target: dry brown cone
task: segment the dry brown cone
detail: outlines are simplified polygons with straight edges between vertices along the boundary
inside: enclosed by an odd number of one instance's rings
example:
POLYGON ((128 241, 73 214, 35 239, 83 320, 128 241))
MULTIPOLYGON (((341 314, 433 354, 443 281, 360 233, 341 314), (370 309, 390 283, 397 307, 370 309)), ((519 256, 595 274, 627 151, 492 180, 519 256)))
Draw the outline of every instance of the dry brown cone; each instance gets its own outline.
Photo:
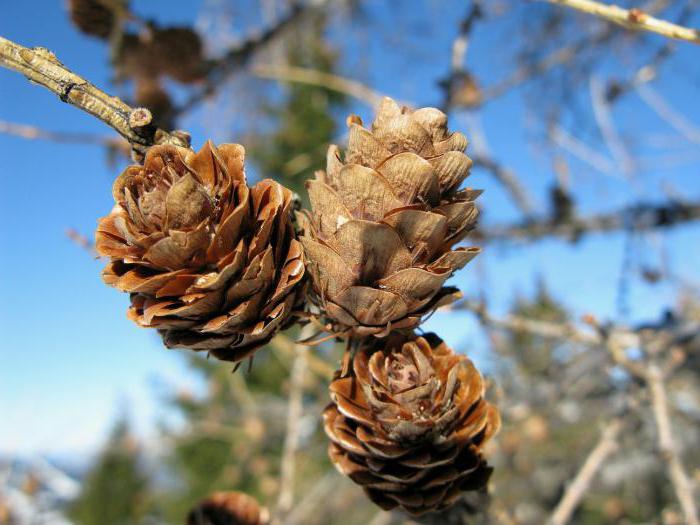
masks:
POLYGON ((216 492, 191 510, 187 517, 186 525, 268 525, 270 521, 270 514, 267 508, 263 507, 252 497, 244 493, 231 491, 232 492, 216 492))
POLYGON ((153 52, 158 58, 160 72, 182 83, 191 83, 203 79, 206 73, 206 65, 203 54, 203 46, 199 34, 187 27, 171 27, 155 30, 152 37, 153 52))
POLYGON ((483 100, 483 93, 477 81, 476 77, 467 71, 463 71, 454 75, 449 85, 450 107, 459 108, 471 108, 479 106, 483 100))
POLYGON ((300 240, 304 246, 315 289, 314 300, 333 323, 335 331, 358 336, 374 335, 383 336, 397 329, 412 329, 420 323, 422 316, 460 297, 456 289, 442 288, 445 281, 479 252, 478 248, 451 248, 474 227, 478 211, 473 200, 481 193, 472 189, 459 190, 459 186, 469 172, 472 162, 463 152, 468 141, 461 133, 448 133, 446 115, 435 108, 425 108, 414 111, 399 107, 393 100, 385 97, 370 131, 362 126, 359 117, 351 117, 348 147, 343 159, 336 145, 329 147, 326 172, 318 172, 315 180, 307 182, 312 211, 298 216, 305 233, 300 240))
POLYGON ((71 20, 76 27, 83 33, 104 39, 109 38, 117 18, 116 14, 118 10, 126 12, 126 2, 119 0, 68 0, 68 8, 71 20))
POLYGON ((302 247, 295 238, 291 220, 292 192, 272 180, 264 180, 251 187, 247 185, 244 172, 244 148, 236 144, 213 145, 210 141, 198 152, 175 146, 155 146, 148 150, 143 166, 129 166, 115 181, 112 191, 116 204, 111 213, 99 221, 96 236, 98 254, 112 258, 102 274, 106 283, 132 295, 128 316, 140 326, 158 328, 167 346, 209 351, 221 360, 238 361, 247 357, 271 339, 276 332, 292 320, 292 311, 303 295, 301 284, 304 274, 302 247))
POLYGON ((328 454, 338 470, 363 487, 371 500, 387 511, 399 506, 414 515, 445 510, 458 501, 463 492, 482 489, 486 484, 491 472, 482 455, 482 447, 499 428, 500 418, 497 410, 484 399, 484 384, 481 376, 469 359, 455 353, 433 334, 421 337, 394 335, 385 340, 370 339, 356 351, 349 374, 343 378, 339 372, 329 387, 332 401, 323 414, 325 430, 331 441, 328 454))
POLYGON ((160 74, 161 67, 158 56, 154 53, 154 47, 152 43, 152 33, 148 31, 143 31, 140 33, 127 33, 123 34, 119 42, 119 47, 115 59, 115 67, 120 77, 132 79, 156 79, 160 74))

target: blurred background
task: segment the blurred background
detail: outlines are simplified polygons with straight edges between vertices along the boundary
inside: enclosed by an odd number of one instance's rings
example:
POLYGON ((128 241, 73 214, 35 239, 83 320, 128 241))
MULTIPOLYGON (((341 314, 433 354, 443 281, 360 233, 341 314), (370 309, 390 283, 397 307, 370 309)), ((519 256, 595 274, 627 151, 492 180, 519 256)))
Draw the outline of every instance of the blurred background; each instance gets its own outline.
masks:
MULTIPOLYGON (((686 510, 698 496, 700 468, 700 46, 633 31, 545 1, 349 0, 156 0, 106 1, 120 25, 101 12, 77 11, 78 2, 47 1, 2 3, 0 35, 24 45, 48 47, 71 69, 132 104, 151 108, 162 128, 189 130, 196 150, 208 139, 246 145, 248 181, 271 176, 306 197, 303 182, 324 166, 327 144, 346 142, 345 116, 356 112, 367 124, 383 94, 414 107, 435 106, 449 114, 451 129, 466 133, 474 166, 467 185, 482 189, 480 226, 471 239, 485 251, 453 281, 466 300, 433 316, 424 326, 470 357, 489 378, 489 398, 500 406, 505 423, 488 451, 494 467, 489 504, 465 505, 463 522, 542 524, 569 498, 573 480, 586 481, 564 523, 691 523, 686 510)), ((286 524, 403 524, 405 517, 381 512, 329 465, 320 416, 341 351, 330 343, 299 352, 294 331, 276 338, 247 372, 186 351, 164 350, 157 335, 126 320, 127 297, 103 285, 91 242, 97 219, 111 210, 111 182, 130 161, 125 147, 110 129, 13 72, 0 69, 0 329, 0 523, 94 524, 181 523, 189 507, 214 490, 238 489, 254 495, 286 524)), ((700 27, 700 3, 694 0, 621 1, 687 27, 700 27)))

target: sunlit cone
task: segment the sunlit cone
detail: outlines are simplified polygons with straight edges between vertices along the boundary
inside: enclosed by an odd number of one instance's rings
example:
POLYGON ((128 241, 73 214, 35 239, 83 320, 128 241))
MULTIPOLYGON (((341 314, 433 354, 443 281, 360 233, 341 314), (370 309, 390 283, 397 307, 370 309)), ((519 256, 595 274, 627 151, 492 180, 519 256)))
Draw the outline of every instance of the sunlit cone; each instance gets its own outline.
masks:
POLYGON ((356 351, 349 374, 343 377, 338 372, 329 388, 332 401, 323 414, 325 430, 330 439, 329 455, 338 470, 363 487, 371 500, 387 511, 398 506, 415 515, 444 510, 458 501, 463 492, 481 489, 486 485, 491 471, 482 455, 482 447, 499 428, 500 422, 498 411, 484 399, 484 384, 481 376, 469 359, 455 353, 432 333, 423 337, 394 335, 384 340, 371 339, 356 351))
POLYGON ((448 133, 446 115, 435 108, 425 108, 414 111, 399 107, 393 100, 385 98, 370 131, 362 126, 358 117, 351 117, 348 149, 343 158, 335 145, 328 150, 327 172, 318 172, 316 179, 307 183, 312 211, 298 216, 305 233, 301 240, 304 247, 315 289, 314 300, 332 321, 335 330, 359 335, 387 335, 392 329, 409 329, 419 325, 422 316, 458 298, 457 290, 442 287, 446 280, 479 252, 478 248, 452 248, 474 227, 478 213, 474 200, 481 192, 458 188, 469 172, 472 162, 463 152, 468 141, 461 133, 448 133))
POLYGON ((83 33, 105 39, 109 37, 115 24, 117 10, 125 10, 126 2, 122 0, 68 0, 68 8, 71 20, 76 27, 83 33))
POLYGON ((251 187, 247 186, 244 171, 244 148, 235 144, 214 145, 209 142, 198 153, 175 146, 154 146, 148 152, 143 166, 129 166, 115 181, 112 191, 116 204, 111 213, 100 220, 95 237, 98 253, 111 259, 102 275, 106 283, 132 295, 128 316, 140 326, 158 328, 167 346, 209 351, 221 360, 238 361, 250 355, 292 319, 292 311, 302 294, 300 283, 304 275, 302 247, 295 238, 291 220, 293 193, 272 180, 264 180, 251 187))
POLYGON ((187 517, 187 525, 268 525, 270 521, 270 514, 268 510, 260 505, 254 498, 244 493, 233 492, 219 492, 215 493, 191 510, 187 517))
POLYGON ((204 77, 205 71, 202 42, 198 34, 189 27, 170 27, 155 30, 152 38, 153 52, 158 58, 161 72, 183 83, 188 83, 200 80, 204 77))

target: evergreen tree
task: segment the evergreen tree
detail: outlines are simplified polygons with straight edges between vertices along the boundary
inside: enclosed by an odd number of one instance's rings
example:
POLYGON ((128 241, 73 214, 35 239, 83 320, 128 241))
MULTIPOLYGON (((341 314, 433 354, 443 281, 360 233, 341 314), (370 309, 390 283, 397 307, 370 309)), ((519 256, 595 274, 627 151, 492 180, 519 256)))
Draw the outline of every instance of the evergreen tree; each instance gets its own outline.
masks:
POLYGON ((138 448, 130 433, 127 421, 123 418, 115 426, 103 450, 85 479, 81 493, 69 510, 70 517, 79 525, 126 525, 142 523, 146 517, 150 490, 149 480, 140 466, 138 448))
MULTIPOLYGON (((194 354, 187 356, 189 363, 204 379, 206 390, 202 396, 196 396, 189 392, 173 393, 168 402, 184 420, 184 425, 165 429, 166 441, 171 447, 168 453, 170 472, 175 485, 161 495, 168 522, 179 522, 195 504, 215 491, 237 490, 249 493, 265 505, 274 506, 279 489, 279 476, 282 447, 286 433, 287 385, 292 357, 270 347, 259 352, 251 369, 247 370, 245 364, 234 374, 229 365, 194 354)), ((300 480, 314 479, 328 467, 324 452, 326 443, 314 411, 314 419, 304 425, 304 438, 297 463, 300 480)), ((314 404, 316 411, 328 397, 323 384, 308 374, 308 382, 305 386, 305 404, 314 404)))

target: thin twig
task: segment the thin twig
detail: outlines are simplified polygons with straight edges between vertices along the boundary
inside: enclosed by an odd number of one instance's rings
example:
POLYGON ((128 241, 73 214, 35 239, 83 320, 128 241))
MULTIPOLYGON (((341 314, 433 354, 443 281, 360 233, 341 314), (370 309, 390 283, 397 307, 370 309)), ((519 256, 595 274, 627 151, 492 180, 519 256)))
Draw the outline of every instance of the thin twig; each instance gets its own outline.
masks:
POLYGON ((604 341, 597 332, 587 332, 567 323, 554 323, 511 314, 504 317, 497 317, 490 313, 481 302, 470 300, 465 300, 456 304, 452 309, 465 309, 475 313, 483 324, 494 328, 512 331, 523 331, 546 338, 557 339, 567 338, 566 339, 594 346, 600 345, 604 341))
MULTIPOLYGON (((288 399, 287 428, 283 447, 280 471, 280 490, 277 502, 277 515, 286 515, 293 506, 294 498, 296 455, 299 444, 299 434, 300 424, 303 408, 303 396, 304 382, 308 367, 307 355, 308 351, 308 346, 301 344, 295 344, 295 355, 289 380, 290 386, 288 399)), ((311 325, 307 325, 302 331, 302 338, 310 335, 311 325)))
MULTIPOLYGON (((592 47, 607 43, 615 36, 616 32, 612 26, 606 26, 570 44, 555 50, 539 60, 531 64, 526 64, 518 68, 506 78, 484 89, 482 100, 484 102, 490 101, 500 97, 530 80, 550 70, 570 62, 585 50, 589 51, 592 47)), ((653 0, 645 4, 644 8, 646 12, 654 14, 667 6, 669 0, 653 0)))
POLYGON ((371 521, 369 521, 367 525, 390 525, 393 519, 393 515, 392 512, 384 511, 385 510, 380 510, 372 517, 371 521))
POLYGON ((475 232, 474 237, 485 242, 498 242, 508 241, 530 242, 548 237, 559 237, 571 240, 576 240, 587 234, 620 230, 631 225, 636 230, 643 230, 662 229, 689 222, 700 220, 700 202, 686 202, 670 201, 662 204, 640 204, 611 212, 579 218, 575 218, 565 223, 555 224, 547 219, 527 222, 520 224, 486 227, 475 232))
POLYGON ((549 525, 563 525, 569 522, 574 512, 587 493, 593 480, 606 460, 618 447, 618 439, 622 426, 622 421, 617 418, 608 422, 601 434, 599 441, 589 454, 578 472, 567 488, 563 496, 552 513, 548 521, 549 525))
POLYGON ((689 141, 700 145, 700 129, 683 115, 670 106, 658 93, 649 86, 644 84, 639 84, 635 86, 638 95, 655 113, 677 131, 683 135, 689 141))
POLYGON ((42 85, 57 95, 62 101, 73 105, 104 122, 114 129, 131 144, 133 149, 140 154, 156 142, 177 144, 183 146, 189 146, 189 137, 180 133, 170 134, 153 126, 150 110, 143 108, 133 108, 117 98, 109 95, 70 70, 61 63, 52 52, 45 48, 27 48, 4 38, 0 37, 0 66, 19 72, 32 82, 42 85))
POLYGON ((258 64, 250 68, 250 73, 257 77, 280 81, 298 83, 322 87, 348 95, 361 101, 373 108, 378 107, 383 98, 382 94, 357 81, 326 72, 305 68, 281 64, 269 65, 258 64))
POLYGON ((458 32, 453 41, 451 48, 451 53, 450 68, 448 76, 439 83, 444 87, 445 94, 443 106, 446 113, 452 107, 454 100, 454 90, 460 79, 466 74, 465 61, 469 45, 470 36, 475 24, 483 15, 481 0, 472 0, 471 5, 465 16, 460 23, 458 32))
POLYGON ((314 513, 320 503, 333 494, 337 489, 338 483, 344 479, 338 475, 333 470, 328 472, 315 483, 309 490, 305 491, 303 499, 296 504, 286 515, 280 517, 280 521, 285 525, 295 525, 305 523, 309 521, 308 516, 314 513))
POLYGON ((66 236, 75 244, 81 248, 89 253, 89 254, 94 257, 98 259, 99 255, 95 248, 93 241, 83 234, 76 230, 72 228, 68 228, 65 232, 66 236))
POLYGON ((116 137, 103 136, 87 133, 56 131, 47 130, 37 127, 24 124, 5 121, 0 121, 0 133, 19 137, 30 140, 46 140, 59 143, 74 144, 104 145, 107 146, 119 146, 121 141, 116 137))
POLYGON ((488 171, 496 180, 502 184, 516 205, 523 213, 527 217, 533 217, 535 208, 531 198, 514 173, 494 158, 482 152, 477 152, 470 155, 475 165, 488 171))
POLYGON ((553 142, 571 154, 600 172, 610 175, 615 175, 615 170, 613 164, 607 157, 570 134, 567 130, 556 124, 549 127, 549 136, 553 142))
POLYGON ((608 5, 591 0, 546 0, 551 3, 566 6, 604 19, 628 29, 636 31, 646 31, 656 33, 669 38, 700 44, 700 31, 682 26, 656 18, 638 8, 625 9, 615 5, 608 5))
POLYGON ((595 45, 603 44, 614 35, 614 31, 607 28, 552 52, 536 62, 519 67, 507 77, 491 86, 484 89, 482 101, 486 102, 498 98, 539 75, 543 74, 556 67, 561 66, 571 61, 585 49, 589 49, 595 45))
POLYGON ((593 114, 602 136, 611 154, 616 161, 622 173, 625 177, 631 177, 635 171, 634 161, 618 132, 614 123, 611 110, 610 105, 605 96, 605 91, 601 82, 597 77, 591 75, 589 84, 593 114))
POLYGON ((647 367, 645 376, 650 394, 654 419, 657 427, 659 452, 666 464, 669 477, 688 525, 699 525, 697 509, 694 496, 692 483, 684 469, 674 442, 665 387, 661 370, 655 363, 650 361, 647 367))
POLYGON ((233 73, 249 63, 258 50, 263 48, 282 34, 291 26, 303 18, 305 14, 323 5, 325 1, 316 1, 303 6, 295 2, 287 15, 281 18, 273 25, 264 30, 252 35, 244 41, 229 49, 221 58, 211 61, 208 65, 207 76, 202 88, 193 93, 182 105, 173 110, 171 117, 179 116, 215 94, 222 86, 227 78, 233 73))
MULTIPOLYGON (((322 379, 327 382, 333 375, 336 369, 315 354, 307 354, 307 360, 309 369, 322 379)), ((271 345, 274 350, 289 356, 293 356, 296 351, 296 346, 290 338, 280 335, 272 340, 271 345)))

